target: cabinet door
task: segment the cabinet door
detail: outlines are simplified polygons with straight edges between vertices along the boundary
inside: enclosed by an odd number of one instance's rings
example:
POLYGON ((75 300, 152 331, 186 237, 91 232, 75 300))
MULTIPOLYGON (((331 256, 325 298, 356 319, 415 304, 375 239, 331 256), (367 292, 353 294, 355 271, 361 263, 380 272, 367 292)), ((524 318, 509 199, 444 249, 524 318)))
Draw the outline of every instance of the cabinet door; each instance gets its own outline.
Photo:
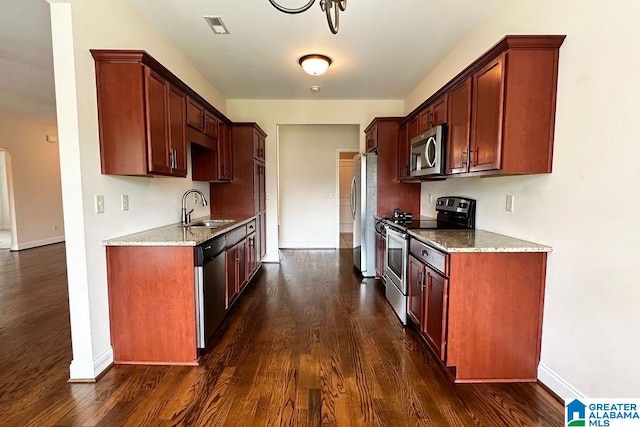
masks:
POLYGON ((235 298, 237 294, 237 288, 236 288, 238 280, 237 264, 238 260, 238 247, 237 245, 227 249, 226 254, 226 302, 225 306, 227 309, 231 305, 235 298))
POLYGON ((247 276, 252 275, 255 271, 257 267, 257 254, 256 237, 256 233, 252 233, 247 237, 246 254, 247 276))
POLYGON ((453 174, 468 172, 470 126, 471 116, 471 79, 469 78, 454 88, 449 93, 448 129, 447 166, 447 174, 453 174))
POLYGON ((447 119, 447 110, 448 98, 446 94, 437 100, 432 104, 431 113, 431 127, 446 123, 447 119))
POLYGON ((416 116, 409 122, 408 129, 408 135, 409 143, 410 145, 410 140, 418 135, 419 133, 418 128, 419 130, 419 118, 420 117, 416 116))
POLYGON ((441 360, 445 361, 446 351, 446 334, 447 320, 448 298, 448 280, 429 267, 425 266, 425 270, 427 283, 427 289, 424 300, 426 308, 426 312, 424 317, 425 323, 423 327, 423 331, 441 360))
POLYGON ((410 148, 410 144, 408 136, 408 124, 406 123, 399 127, 398 150, 398 180, 401 181, 410 177, 409 172, 410 148))
POLYGON ((168 140, 167 111, 167 83, 160 76, 146 68, 147 100, 148 140, 147 148, 148 172, 153 173, 170 174, 170 165, 168 140))
POLYGON ((470 171, 481 171, 499 169, 501 157, 504 92, 504 75, 503 71, 505 55, 503 54, 473 75, 473 95, 471 139, 471 152, 470 171))
POLYGON ((367 152, 372 152, 378 148, 378 125, 374 124, 369 130, 366 134, 366 148, 367 152))
POLYGON ((168 91, 168 99, 169 107, 168 111, 169 133, 169 144, 171 165, 171 171, 173 175, 180 176, 186 176, 187 172, 187 156, 186 152, 185 121, 185 96, 182 92, 170 85, 168 91))
POLYGON ((232 159, 231 136, 230 128, 224 122, 219 122, 218 141, 217 148, 218 146, 218 181, 228 181, 232 180, 232 159))
POLYGON ((260 263, 266 254, 266 214, 267 213, 263 212, 258 215, 258 222, 257 226, 258 230, 257 232, 258 242, 258 255, 257 262, 260 263))
POLYGON ((418 115, 418 126, 416 135, 424 132, 430 128, 429 123, 430 111, 428 108, 424 108, 418 115))
POLYGON ((411 255, 409 256, 408 289, 408 313, 417 328, 422 331, 424 303, 424 266, 421 262, 411 255))
POLYGON ((204 115, 204 133, 209 136, 215 139, 218 138, 218 125, 219 121, 215 116, 208 111, 205 110, 204 115))
POLYGON ((246 238, 237 244, 237 261, 236 265, 237 271, 236 292, 239 293, 240 289, 244 286, 247 281, 248 273, 247 275, 246 256, 246 238))
POLYGON ((254 158, 264 161, 265 157, 265 139, 258 131, 254 131, 253 141, 254 151, 254 158))
POLYGON ((254 205, 255 213, 261 212, 265 210, 266 198, 265 176, 264 172, 265 168, 263 163, 258 161, 259 160, 254 160, 253 173, 253 179, 254 183, 253 188, 254 205))
POLYGON ((204 109, 201 105, 191 98, 187 98, 187 124, 195 129, 199 130, 200 132, 204 132, 204 109))

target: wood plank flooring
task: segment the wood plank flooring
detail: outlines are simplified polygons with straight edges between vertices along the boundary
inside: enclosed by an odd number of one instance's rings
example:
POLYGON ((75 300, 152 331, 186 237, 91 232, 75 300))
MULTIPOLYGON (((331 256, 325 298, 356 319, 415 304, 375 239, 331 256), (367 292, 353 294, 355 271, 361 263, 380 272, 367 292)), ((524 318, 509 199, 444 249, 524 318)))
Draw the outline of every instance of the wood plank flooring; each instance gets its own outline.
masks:
POLYGON ((384 298, 378 283, 358 279, 353 272, 351 250, 283 251, 281 265, 264 265, 256 280, 236 304, 215 336, 199 367, 114 366, 94 384, 70 384, 66 382, 71 355, 63 244, 14 253, 0 250, 0 425, 5 426, 42 426, 55 425, 144 426, 276 426, 400 426, 419 425, 448 426, 562 426, 564 408, 537 384, 454 385, 446 378, 413 328, 402 328, 384 298))

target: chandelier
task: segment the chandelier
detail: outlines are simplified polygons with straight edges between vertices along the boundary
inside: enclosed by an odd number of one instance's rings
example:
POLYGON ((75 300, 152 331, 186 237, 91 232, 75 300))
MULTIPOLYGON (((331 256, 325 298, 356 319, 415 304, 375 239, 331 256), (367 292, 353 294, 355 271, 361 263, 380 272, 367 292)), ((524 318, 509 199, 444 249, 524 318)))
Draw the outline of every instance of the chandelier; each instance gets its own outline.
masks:
MULTIPOLYGON (((347 0, 320 0, 320 4, 322 11, 326 13, 327 22, 332 33, 337 34, 339 27, 339 11, 346 11, 347 0), (330 13, 333 8, 334 14, 330 13)), ((311 8, 316 0, 309 0, 307 4, 298 8, 286 8, 277 3, 276 0, 269 0, 270 3, 277 9, 282 12, 289 14, 296 14, 304 12, 311 8)))

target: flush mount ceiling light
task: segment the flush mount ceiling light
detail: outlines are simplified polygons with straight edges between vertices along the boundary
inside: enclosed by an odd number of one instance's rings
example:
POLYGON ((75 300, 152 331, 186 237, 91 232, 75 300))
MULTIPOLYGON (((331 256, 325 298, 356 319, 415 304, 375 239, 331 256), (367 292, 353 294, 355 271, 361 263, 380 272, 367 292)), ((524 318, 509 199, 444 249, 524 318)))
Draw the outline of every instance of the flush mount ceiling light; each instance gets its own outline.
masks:
MULTIPOLYGON (((346 11, 347 0, 320 0, 320 4, 322 11, 326 13, 327 22, 332 33, 337 34, 339 27, 339 11, 346 11), (333 17, 331 12, 332 8, 334 10, 333 17)), ((277 3, 276 0, 269 0, 270 3, 277 9, 282 12, 289 14, 296 14, 304 12, 309 9, 314 4, 316 0, 309 0, 305 5, 298 8, 286 8, 277 3)))
POLYGON ((311 54, 303 56, 299 59, 299 63, 305 72, 311 75, 320 75, 325 73, 332 62, 332 60, 327 56, 319 54, 311 54))

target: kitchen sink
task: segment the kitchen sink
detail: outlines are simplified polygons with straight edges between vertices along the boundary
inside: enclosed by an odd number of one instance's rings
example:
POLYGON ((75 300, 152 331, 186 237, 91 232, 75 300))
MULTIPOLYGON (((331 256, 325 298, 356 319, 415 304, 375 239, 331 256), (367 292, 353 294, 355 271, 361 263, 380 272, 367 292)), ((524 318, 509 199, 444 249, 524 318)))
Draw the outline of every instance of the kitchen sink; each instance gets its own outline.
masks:
POLYGON ((216 228, 223 227, 235 221, 233 220, 204 220, 190 223, 186 225, 183 225, 183 227, 194 228, 216 228))

